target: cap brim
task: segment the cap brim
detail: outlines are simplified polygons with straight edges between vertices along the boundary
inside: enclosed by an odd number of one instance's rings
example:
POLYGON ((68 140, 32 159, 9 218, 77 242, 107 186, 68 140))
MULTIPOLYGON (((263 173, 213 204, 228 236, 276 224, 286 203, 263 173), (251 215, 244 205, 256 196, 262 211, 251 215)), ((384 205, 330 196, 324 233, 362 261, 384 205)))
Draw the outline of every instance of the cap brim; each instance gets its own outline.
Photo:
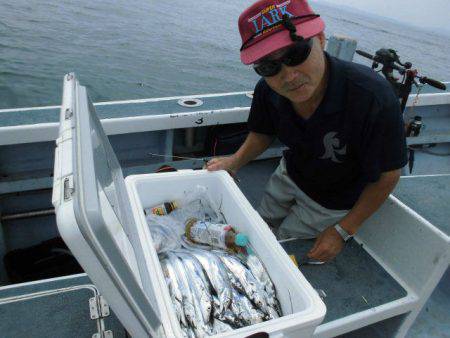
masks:
MULTIPOLYGON (((280 49, 292 44, 292 41, 287 30, 284 29, 269 36, 241 51, 240 56, 243 63, 247 65, 255 63, 258 60, 280 49)), ((304 22, 300 23, 296 25, 298 35, 306 39, 314 36, 325 30, 325 25, 323 21, 320 17, 304 22)))

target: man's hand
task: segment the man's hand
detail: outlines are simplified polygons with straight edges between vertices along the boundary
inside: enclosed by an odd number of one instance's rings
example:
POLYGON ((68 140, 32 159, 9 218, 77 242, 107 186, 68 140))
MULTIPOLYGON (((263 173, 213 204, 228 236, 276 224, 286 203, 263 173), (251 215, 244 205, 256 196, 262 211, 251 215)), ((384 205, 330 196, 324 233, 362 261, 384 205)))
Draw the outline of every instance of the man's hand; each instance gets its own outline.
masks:
POLYGON ((337 256, 344 246, 344 241, 334 227, 335 226, 331 226, 326 229, 318 236, 312 249, 308 252, 307 256, 311 259, 317 260, 321 261, 326 262, 331 260, 337 256))
POLYGON ((212 171, 221 170, 225 170, 232 173, 233 174, 235 174, 237 170, 234 156, 232 155, 233 156, 222 157, 218 157, 214 158, 207 162, 206 167, 207 170, 212 171))
POLYGON ((239 169, 250 161, 254 159, 262 153, 269 147, 273 140, 274 136, 263 134, 261 134, 250 131, 245 141, 234 155, 223 157, 217 157, 212 159, 206 164, 205 168, 210 171, 223 170, 228 171, 233 178, 235 174, 239 169))

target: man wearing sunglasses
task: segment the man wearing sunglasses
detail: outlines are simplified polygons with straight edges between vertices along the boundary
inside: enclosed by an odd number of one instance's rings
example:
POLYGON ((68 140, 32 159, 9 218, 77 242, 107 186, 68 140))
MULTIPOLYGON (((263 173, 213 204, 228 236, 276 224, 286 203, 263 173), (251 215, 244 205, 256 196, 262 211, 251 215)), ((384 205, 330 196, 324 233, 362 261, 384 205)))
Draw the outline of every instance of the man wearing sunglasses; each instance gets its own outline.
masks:
POLYGON ((325 52, 324 22, 310 7, 305 0, 260 0, 244 11, 239 18, 239 28, 242 39, 241 62, 251 65, 262 78, 256 85, 248 121, 249 135, 238 151, 232 156, 212 159, 207 165, 207 169, 236 171, 267 149, 276 137, 288 147, 277 169, 268 182, 259 210, 260 214, 274 230, 278 238, 316 238, 314 245, 308 255, 313 260, 330 261, 342 250, 344 243, 356 233, 364 221, 376 211, 391 193, 398 181, 401 168, 407 163, 405 134, 398 100, 387 81, 368 67, 336 59, 325 52))

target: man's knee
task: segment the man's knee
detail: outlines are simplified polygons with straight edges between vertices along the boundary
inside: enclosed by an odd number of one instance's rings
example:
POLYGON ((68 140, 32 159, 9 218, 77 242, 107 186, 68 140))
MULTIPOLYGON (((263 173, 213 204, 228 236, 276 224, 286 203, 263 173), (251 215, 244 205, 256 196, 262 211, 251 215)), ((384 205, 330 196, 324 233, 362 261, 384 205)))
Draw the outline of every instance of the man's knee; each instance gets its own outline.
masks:
POLYGON ((276 234, 278 239, 297 238, 307 239, 316 238, 320 232, 313 228, 309 226, 295 213, 291 212, 283 221, 280 225, 278 229, 276 234))
POLYGON ((260 204, 257 210, 261 216, 270 226, 274 227, 278 227, 284 219, 290 212, 294 201, 287 202, 285 201, 280 201, 275 198, 269 194, 265 194, 262 199, 260 204))

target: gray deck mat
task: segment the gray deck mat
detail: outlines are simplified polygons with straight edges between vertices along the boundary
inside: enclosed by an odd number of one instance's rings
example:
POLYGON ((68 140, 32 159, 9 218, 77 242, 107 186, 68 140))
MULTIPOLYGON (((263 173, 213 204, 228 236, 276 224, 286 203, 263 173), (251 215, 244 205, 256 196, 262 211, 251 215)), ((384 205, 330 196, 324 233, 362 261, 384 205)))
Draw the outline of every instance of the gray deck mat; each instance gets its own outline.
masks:
POLYGON ((406 177, 402 177, 394 192, 394 196, 398 198, 404 203, 446 234, 450 237, 450 210, 449 206, 450 198, 450 175, 441 175, 437 176, 428 176, 406 177))
POLYGON ((25 283, 21 284, 17 284, 12 287, 4 288, 0 289, 0 299, 41 292, 46 291, 74 287, 72 286, 87 285, 92 284, 92 283, 86 274, 81 274, 77 275, 73 275, 68 277, 62 277, 34 282, 25 283))
MULTIPOLYGON (((395 196, 408 206, 414 210, 431 223, 449 236, 450 236, 450 208, 448 207, 450 199, 450 175, 444 175, 440 176, 430 176, 402 177, 394 192, 395 196)), ((450 269, 448 269, 422 310, 409 332, 408 337, 420 338, 429 337, 450 337, 450 324, 449 320, 450 306, 450 269)))
POLYGON ((435 289, 426 304, 425 304, 415 322, 409 331, 407 337, 410 338, 424 338, 433 337, 450 338, 450 322, 449 318, 450 310, 450 269, 447 269, 439 284, 435 289))
MULTIPOLYGON (((396 300, 406 296, 407 292, 355 241, 350 241, 341 252, 332 262, 322 265, 301 266, 300 270, 314 288, 324 290, 327 296, 323 299, 328 309, 323 323, 328 322, 396 300)), ((314 243, 314 240, 296 240, 280 243, 288 254, 294 255, 299 263, 305 260, 306 255, 314 243)))
MULTIPOLYGON (((13 287, 0 290, 0 300, 11 297, 22 296, 28 296, 28 298, 12 303, 0 304, 0 325, 0 336, 12 337, 88 337, 97 332, 96 321, 89 319, 89 298, 95 294, 89 287, 95 287, 86 274, 81 274, 67 277, 45 280, 41 282, 20 284, 13 287), (61 290, 44 296, 31 298, 33 294, 52 290, 61 290), (83 285, 87 287, 74 290, 65 289, 83 285), (55 327, 55 323, 61 324, 55 327)), ((114 337, 123 338, 127 336, 125 330, 112 310, 105 320, 105 328, 113 332, 114 337)))
POLYGON ((265 185, 277 166, 280 160, 279 158, 276 159, 270 159, 266 160, 254 161, 249 164, 245 166, 238 172, 237 177, 241 180, 238 184, 239 187, 244 194, 255 209, 259 205, 265 185))
POLYGON ((60 337, 76 337, 91 336, 97 332, 97 328, 96 321, 90 320, 89 315, 89 308, 88 304, 89 298, 94 296, 93 290, 88 288, 81 288, 81 289, 65 291, 38 297, 29 298, 0 305, 0 315, 2 319, 0 322, 0 331, 8 337, 60 337))
MULTIPOLYGON (((323 300, 327 306, 327 314, 324 323, 383 304, 406 296, 406 292, 369 254, 354 242, 348 244, 334 262, 321 266, 307 266, 301 267, 301 271, 314 287, 325 291, 328 296, 323 300)), ((244 167, 237 173, 241 181, 238 185, 251 203, 255 207, 259 204, 265 185, 271 174, 279 163, 279 159, 272 159, 268 160, 256 161, 244 167)), ((314 243, 313 241, 298 240, 281 244, 289 254, 294 254, 299 262, 314 243)))

